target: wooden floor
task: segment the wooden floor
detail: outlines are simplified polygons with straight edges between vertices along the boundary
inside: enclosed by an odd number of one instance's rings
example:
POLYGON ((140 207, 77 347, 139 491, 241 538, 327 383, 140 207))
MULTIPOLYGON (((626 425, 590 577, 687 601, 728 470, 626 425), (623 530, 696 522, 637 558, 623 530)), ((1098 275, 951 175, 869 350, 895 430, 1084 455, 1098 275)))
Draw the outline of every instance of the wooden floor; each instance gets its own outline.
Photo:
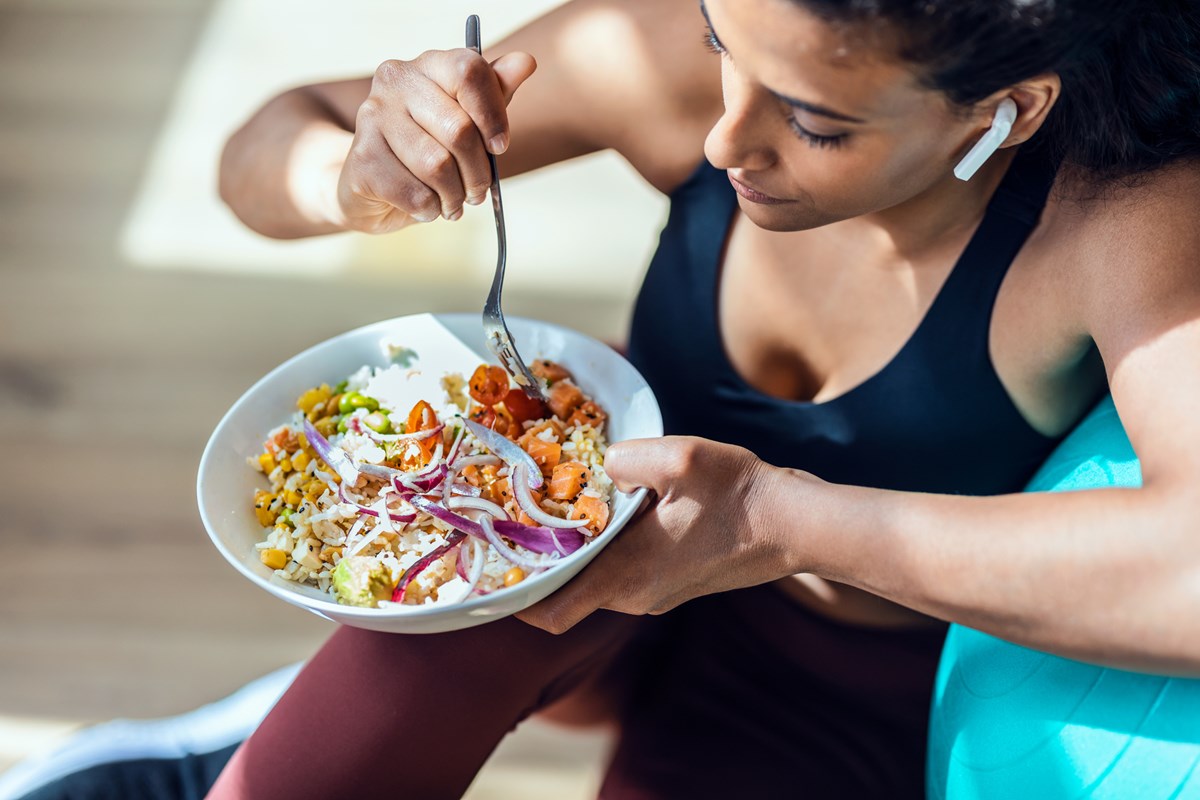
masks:
MULTIPOLYGON (((118 255, 118 235, 181 70, 209 9, 207 0, 10 0, 0 3, 0 422, 0 545, 9 563, 0 597, 0 769, 73 725, 115 717, 148 717, 175 713, 215 699, 273 668, 308 656, 330 631, 330 625, 267 596, 230 569, 208 542, 196 513, 193 484, 201 449, 219 416, 258 376, 303 347, 360 324, 408 312, 463 309, 462 294, 430 284, 411 292, 368 292, 352 279, 319 285, 227 273, 133 268, 118 255), (264 306, 311 307, 316 290, 324 313, 299 328, 265 322, 264 306)), ((603 740, 533 730, 519 733, 486 768, 470 797, 583 798, 595 789, 603 740)), ((603 333, 621 328, 626 310, 615 300, 571 311, 573 326, 603 333)), ((510 298, 511 311, 555 319, 548 298, 526 290, 510 298)))

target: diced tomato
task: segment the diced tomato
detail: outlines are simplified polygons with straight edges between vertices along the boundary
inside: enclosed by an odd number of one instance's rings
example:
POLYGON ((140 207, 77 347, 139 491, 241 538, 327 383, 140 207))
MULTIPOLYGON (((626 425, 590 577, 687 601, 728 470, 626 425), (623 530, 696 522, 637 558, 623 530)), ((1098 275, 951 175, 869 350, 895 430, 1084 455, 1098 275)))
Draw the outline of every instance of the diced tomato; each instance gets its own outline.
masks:
POLYGON ((554 468, 547 490, 547 496, 554 500, 565 500, 569 501, 575 499, 586 486, 591 477, 589 469, 582 463, 575 461, 560 463, 554 468))
POLYGON ((490 407, 479 406, 470 412, 469 417, 472 420, 503 435, 508 435, 509 429, 508 419, 499 415, 490 407))
POLYGON ((573 507, 568 515, 568 520, 587 519, 588 523, 585 527, 594 534, 598 534, 603 531, 609 520, 609 507, 602 499, 583 494, 575 502, 573 507))
POLYGON ((427 401, 421 400, 416 403, 408 416, 406 427, 406 433, 415 433, 420 431, 429 430, 437 426, 438 422, 436 414, 427 401))
MULTIPOLYGON (((435 428, 439 423, 436 413, 427 401, 421 400, 416 403, 408 416, 405 429, 407 433, 414 433, 435 428)), ((407 448, 404 457, 405 468, 411 468, 427 464, 441 439, 437 434, 414 442, 419 447, 419 453, 413 453, 412 448, 407 448)))
POLYGON ((568 423, 573 426, 588 425, 597 430, 603 425, 606 420, 606 415, 593 401, 586 401, 579 406, 570 416, 568 423))
POLYGON ((563 379, 570 379, 572 376, 570 372, 560 365, 555 362, 544 359, 536 359, 530 367, 530 371, 536 376, 546 381, 551 384, 563 379))
POLYGON ((539 400, 529 398, 521 389, 514 388, 507 393, 502 402, 504 408, 518 426, 527 421, 543 419, 549 415, 549 410, 546 404, 539 400))
POLYGON ((500 366, 481 364, 472 375, 469 384, 469 393, 472 398, 481 404, 489 407, 503 400, 509 389, 509 376, 500 366))
POLYGON ((565 380, 554 383, 548 390, 549 406, 554 415, 563 420, 567 420, 571 415, 585 400, 583 393, 574 383, 565 380))

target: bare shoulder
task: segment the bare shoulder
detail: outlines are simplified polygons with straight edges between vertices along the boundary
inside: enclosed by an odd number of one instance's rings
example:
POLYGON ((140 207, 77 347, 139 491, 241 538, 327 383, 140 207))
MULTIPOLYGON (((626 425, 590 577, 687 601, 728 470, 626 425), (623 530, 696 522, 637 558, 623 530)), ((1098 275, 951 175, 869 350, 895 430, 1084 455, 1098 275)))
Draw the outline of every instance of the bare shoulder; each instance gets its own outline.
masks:
POLYGON ((515 143, 522 121, 568 133, 578 151, 613 149, 621 154, 655 187, 668 192, 683 181, 703 156, 703 140, 721 111, 720 64, 703 48, 704 21, 695 0, 573 0, 516 34, 501 45, 506 49, 526 49, 539 61, 539 72, 517 94, 511 109, 515 143))
POLYGON ((1056 229, 1052 235, 1057 264, 1063 267, 1070 282, 1079 289, 1086 325, 1092 330, 1115 315, 1155 314, 1165 319, 1175 306, 1191 306, 1200 296, 1200 161, 1181 161, 1131 181, 1093 188, 1067 179, 1060 185, 1053 220, 1056 229))

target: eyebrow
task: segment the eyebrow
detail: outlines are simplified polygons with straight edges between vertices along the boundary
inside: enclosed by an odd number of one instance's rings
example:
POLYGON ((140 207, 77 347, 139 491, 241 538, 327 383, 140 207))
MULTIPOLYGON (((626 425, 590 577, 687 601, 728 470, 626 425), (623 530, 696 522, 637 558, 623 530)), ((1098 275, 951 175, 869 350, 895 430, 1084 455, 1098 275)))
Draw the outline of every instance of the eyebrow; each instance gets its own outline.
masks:
MULTIPOLYGON (((861 124, 865 124, 866 120, 834 110, 822 105, 812 103, 785 95, 767 87, 769 91, 774 97, 792 107, 817 115, 840 121, 861 124)), ((699 0, 699 6, 709 30, 717 44, 724 50, 725 49, 714 29, 704 0, 699 0)))

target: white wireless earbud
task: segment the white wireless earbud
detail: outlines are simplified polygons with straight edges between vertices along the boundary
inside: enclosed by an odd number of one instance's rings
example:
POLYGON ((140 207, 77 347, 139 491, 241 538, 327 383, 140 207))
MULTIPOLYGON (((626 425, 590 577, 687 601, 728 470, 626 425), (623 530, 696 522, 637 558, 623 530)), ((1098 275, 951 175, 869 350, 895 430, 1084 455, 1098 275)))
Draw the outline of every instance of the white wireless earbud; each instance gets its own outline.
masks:
POLYGON ((968 181, 987 160, 998 150, 1010 133, 1018 112, 1015 102, 1010 98, 1005 98, 999 104, 991 127, 955 168, 954 175, 961 180, 968 181))

